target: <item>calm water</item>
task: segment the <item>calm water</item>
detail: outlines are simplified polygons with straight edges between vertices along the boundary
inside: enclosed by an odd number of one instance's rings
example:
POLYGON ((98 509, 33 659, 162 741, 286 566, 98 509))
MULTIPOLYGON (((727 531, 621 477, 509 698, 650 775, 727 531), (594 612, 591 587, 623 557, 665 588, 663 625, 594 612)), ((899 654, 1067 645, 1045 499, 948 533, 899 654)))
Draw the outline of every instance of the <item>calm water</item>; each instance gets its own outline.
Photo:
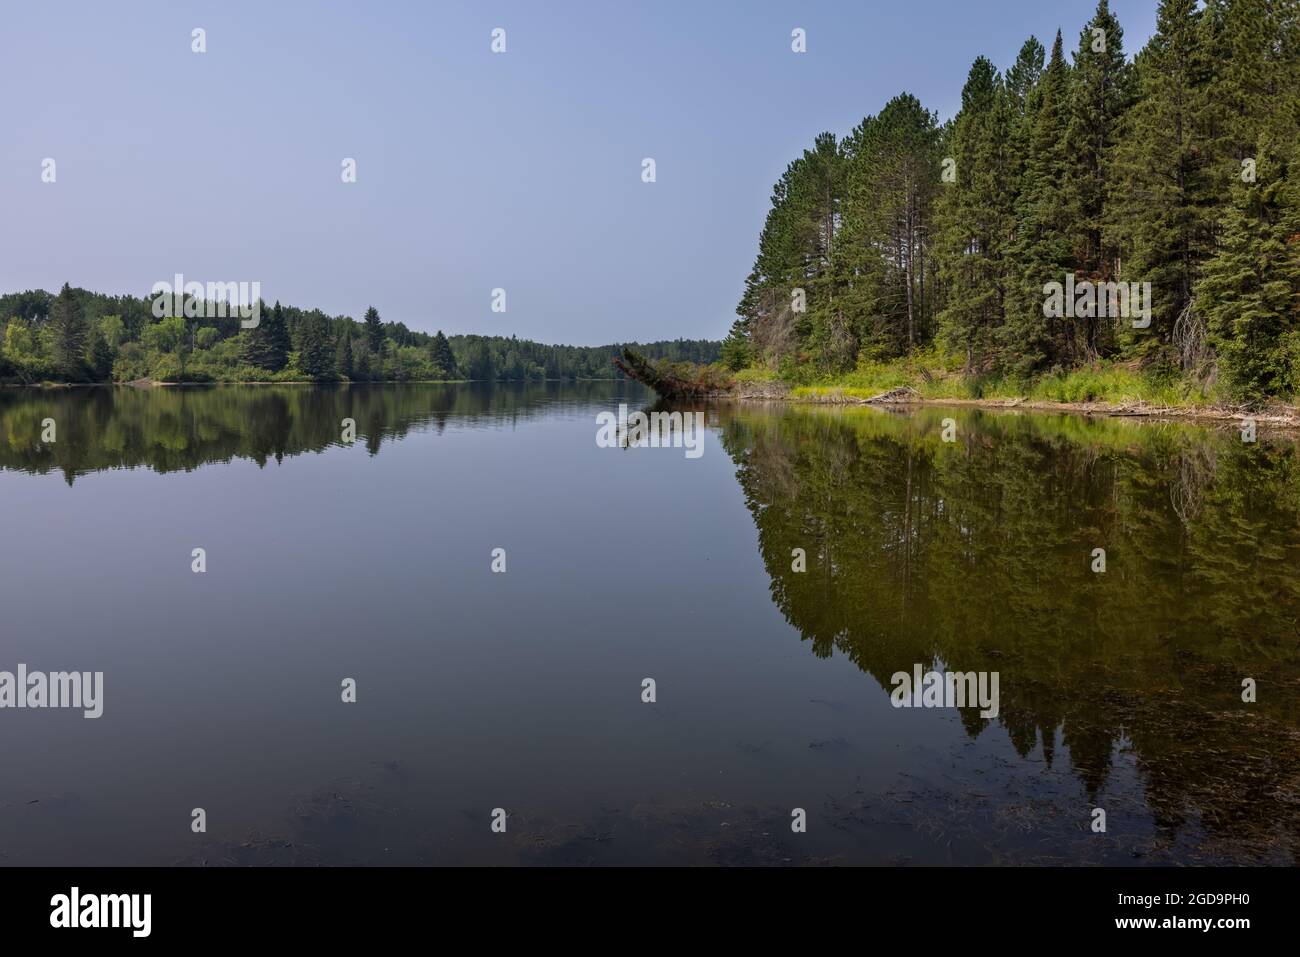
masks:
POLYGON ((654 401, 631 385, 449 387, 0 390, 0 669, 104 671, 103 717, 62 710, 0 710, 0 864, 443 863, 1295 863, 1300 841, 1300 463, 1289 441, 1179 425, 974 411, 709 406, 704 450, 597 448, 595 413, 654 401), (891 675, 916 666, 999 672, 1001 713, 891 707, 891 675), (791 808, 807 810, 808 833, 791 833, 791 808), (191 809, 207 810, 208 833, 191 833, 191 809), (957 419, 957 442, 940 441, 941 418, 957 419), (495 807, 509 812, 507 834, 489 830, 495 807), (339 442, 343 418, 356 419, 356 444, 339 442), (193 548, 207 549, 207 573, 191 573, 193 548), (340 701, 340 681, 357 680, 357 703, 340 701), (491 573, 492 549, 506 549, 507 573, 491 573), (1258 702, 1240 701, 1244 677, 1257 681, 1258 702), (1106 834, 1090 831, 1094 807, 1107 811, 1106 834), (641 702, 644 677, 656 679, 657 703, 641 702), (792 572, 792 548, 806 549, 807 571, 792 572), (44 418, 57 422, 57 441, 41 443, 44 418), (1090 569, 1096 547, 1108 552, 1104 575, 1090 569))

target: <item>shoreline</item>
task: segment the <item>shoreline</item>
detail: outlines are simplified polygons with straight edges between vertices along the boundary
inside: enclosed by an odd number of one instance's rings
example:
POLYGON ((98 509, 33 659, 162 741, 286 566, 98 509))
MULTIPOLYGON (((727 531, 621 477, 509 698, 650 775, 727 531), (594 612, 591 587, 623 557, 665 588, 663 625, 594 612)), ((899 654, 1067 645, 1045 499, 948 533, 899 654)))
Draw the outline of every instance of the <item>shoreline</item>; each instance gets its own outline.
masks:
MULTIPOLYGON (((906 386, 869 397, 856 396, 834 387, 796 395, 795 387, 777 382, 737 384, 734 389, 714 391, 697 397, 702 400, 753 403, 783 403, 818 406, 851 406, 901 410, 923 407, 977 408, 998 411, 1023 410, 1094 417, 1192 421, 1204 424, 1238 424, 1250 419, 1260 426, 1300 431, 1300 407, 1278 402, 1254 411, 1241 407, 1160 405, 1140 400, 1069 402, 1022 398, 929 398, 906 386)), ((374 380, 354 381, 266 380, 198 382, 171 382, 155 380, 136 380, 127 382, 62 383, 58 382, 22 383, 0 383, 0 389, 62 390, 96 388, 202 388, 252 386, 358 387, 420 384, 457 385, 480 383, 488 380, 457 379, 453 380, 374 380)), ((539 384, 620 381, 616 379, 549 379, 541 380, 504 380, 496 385, 532 381, 539 384)), ((653 392, 654 386, 640 383, 653 392)))
MULTIPOLYGON (((870 406, 899 409, 923 406, 1016 410, 1097 417, 1176 420, 1244 426, 1248 422, 1273 428, 1300 430, 1300 406, 1269 399, 1255 405, 1184 401, 1169 392, 1169 399, 1130 397, 1141 388, 1141 379, 1130 369, 1123 371, 1128 380, 1081 384, 1093 394, 1105 390, 1113 399, 1081 399, 1032 397, 1006 388, 999 397, 970 397, 959 395, 927 395, 921 390, 945 378, 942 369, 935 375, 922 368, 918 374, 907 363, 896 363, 877 379, 912 379, 879 392, 854 384, 797 385, 771 375, 744 375, 749 369, 718 382, 717 370, 652 364, 625 349, 622 362, 614 360, 624 373, 654 391, 661 399, 687 401, 781 402, 805 405, 842 406, 870 406)), ((1073 370, 1070 375, 1085 375, 1089 370, 1073 370)))
POLYGON ((804 405, 848 406, 869 406, 882 409, 903 409, 928 406, 1030 411, 1116 418, 1133 418, 1157 420, 1184 420, 1223 424, 1253 420, 1257 425, 1300 430, 1300 408, 1280 403, 1255 410, 1218 406, 1176 406, 1160 405, 1138 400, 1123 402, 1106 401, 1066 402, 1020 398, 979 399, 975 398, 927 398, 908 388, 891 390, 869 398, 850 395, 835 389, 796 396, 789 386, 770 385, 756 389, 747 384, 733 391, 713 393, 709 399, 754 403, 781 402, 804 405))

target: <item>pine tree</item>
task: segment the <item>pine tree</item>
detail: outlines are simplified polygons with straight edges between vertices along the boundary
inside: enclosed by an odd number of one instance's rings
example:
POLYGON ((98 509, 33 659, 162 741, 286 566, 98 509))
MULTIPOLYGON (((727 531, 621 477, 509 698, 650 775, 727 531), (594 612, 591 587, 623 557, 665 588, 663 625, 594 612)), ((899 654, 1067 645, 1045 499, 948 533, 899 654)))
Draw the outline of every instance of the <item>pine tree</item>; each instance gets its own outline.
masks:
POLYGON ((257 325, 241 333, 242 345, 241 358, 244 363, 255 368, 265 369, 269 367, 269 361, 266 330, 262 327, 269 317, 269 308, 259 299, 257 312, 259 317, 257 325))
POLYGON ((451 380, 458 378, 459 374, 455 358, 448 341, 443 332, 439 330, 431 340, 429 345, 430 361, 438 378, 451 380))
POLYGON ((796 181, 795 212, 801 221, 804 240, 802 252, 802 277, 796 277, 807 294, 807 308, 802 322, 795 322, 803 344, 809 349, 816 364, 823 369, 834 371, 852 367, 857 354, 857 343, 843 302, 836 299, 843 283, 838 271, 840 209, 843 193, 843 159, 834 134, 825 131, 816 137, 813 150, 804 153, 806 176, 796 181))
MULTIPOLYGON (((1108 178, 1112 155, 1120 137, 1122 121, 1134 98, 1134 74, 1123 53, 1123 31, 1117 19, 1110 12, 1107 0, 1099 0, 1096 12, 1080 34, 1079 46, 1075 55, 1073 93, 1069 106, 1068 137, 1071 162, 1068 169, 1069 207, 1078 218, 1074 242, 1077 271, 1082 279, 1110 282, 1119 266, 1118 250, 1102 244, 1108 178)), ((1091 316, 1079 319, 1084 329, 1084 358, 1095 358, 1112 343, 1114 324, 1091 316)))
POLYGON ((364 325, 367 342, 371 353, 376 356, 382 355, 384 338, 384 330, 378 311, 371 305, 364 314, 364 325))
POLYGON ((1114 152, 1102 241, 1120 249, 1123 281, 1152 284, 1152 321, 1149 329, 1139 334, 1171 347, 1171 353, 1184 368, 1196 367, 1203 358, 1203 319, 1195 310, 1193 292, 1201 264, 1212 250, 1217 209, 1229 184, 1213 173, 1219 139, 1211 121, 1210 91, 1218 53, 1214 44, 1214 17, 1204 19, 1197 0, 1160 0, 1156 32, 1135 61, 1140 97, 1126 115, 1123 133, 1114 152))
POLYGON ((756 352, 766 358, 776 359, 804 350, 822 366, 840 366, 857 354, 848 317, 835 297, 841 281, 834 270, 842 186, 843 162, 834 134, 822 133, 817 137, 813 148, 789 165, 773 191, 772 205, 760 237, 759 252, 738 311, 748 322, 749 333, 756 352))
POLYGON ((352 343, 352 321, 348 318, 346 330, 338 338, 335 360, 335 370, 340 377, 346 379, 352 379, 355 373, 352 343))
POLYGON ((1007 159, 1007 189, 1013 209, 1018 203, 1025 184, 1026 172, 1030 155, 1034 125, 1042 98, 1042 79, 1046 62, 1046 51, 1036 37, 1031 36, 1023 44, 1015 62, 1004 77, 1003 90, 1009 125, 1009 149, 1007 159))
POLYGON ((738 371, 749 365, 753 360, 753 353, 747 329, 747 320, 742 317, 735 320, 721 346, 721 360, 725 366, 733 371, 738 371))
POLYGON ((997 71, 989 60, 980 56, 972 66, 962 92, 962 107, 950 125, 944 145, 945 161, 951 160, 955 181, 943 183, 937 205, 938 239, 936 245, 939 276, 944 288, 944 307, 938 318, 940 341, 948 348, 964 355, 967 373, 983 372, 998 359, 994 338, 1004 324, 1008 274, 1005 258, 1013 221, 1011 169, 1015 160, 1010 148, 1012 109, 997 71))
POLYGON ((915 97, 905 93, 891 100, 877 117, 869 117, 844 141, 845 179, 841 234, 835 266, 843 278, 836 308, 853 319, 857 338, 875 356, 903 354, 916 346, 930 331, 933 294, 933 264, 930 250, 933 207, 940 180, 939 132, 936 115, 924 109, 915 97))
POLYGON ((293 349, 284 310, 278 300, 271 311, 270 321, 267 327, 267 340, 271 365, 267 367, 273 371, 279 371, 287 365, 289 353, 293 349))
POLYGON ((1064 56, 1062 38, 1059 30, 1038 88, 1037 107, 1030 124, 1029 151, 1016 201, 1016 239, 1011 251, 1016 273, 1010 286, 1006 325, 1000 331, 1000 353, 1016 359, 1003 364, 1016 374, 1029 375, 1054 359, 1082 359, 1072 319, 1048 320, 1043 315, 1043 286, 1051 281, 1063 282, 1065 273, 1073 269, 1072 234, 1079 217, 1071 203, 1066 179, 1070 161, 1070 145, 1067 139, 1068 112, 1072 93, 1072 77, 1064 56))
POLYGON ((957 116, 940 128, 913 97, 901 94, 839 142, 827 132, 788 167, 773 189, 755 260, 721 354, 733 370, 755 361, 788 375, 840 371, 863 359, 892 358, 931 341, 964 357, 966 373, 1026 376, 1118 355, 1179 361, 1185 369, 1208 369, 1207 322, 1226 377, 1239 389, 1290 390, 1293 347, 1300 357, 1300 331, 1293 333, 1285 304, 1291 281, 1286 251, 1295 251, 1300 230, 1289 225, 1290 186, 1279 187, 1268 214, 1249 206, 1243 188, 1258 142, 1269 141, 1272 156, 1293 157, 1300 128, 1300 0, 1159 0, 1156 33, 1131 64, 1125 58, 1122 29, 1107 0, 1100 0, 1081 32, 1071 67, 1058 30, 1049 60, 1036 37, 1027 39, 1004 77, 982 56, 970 69, 957 116), (1150 288, 1152 321, 1148 330, 1098 314, 1048 319, 1043 313, 1046 284, 1070 279, 1150 288))
POLYGON ((806 305, 806 300, 797 303, 793 289, 799 288, 802 265, 789 197, 792 183, 802 172, 802 159, 790 164, 773 189, 770 208, 760 235, 758 253, 737 310, 749 335, 756 355, 762 359, 774 361, 795 351, 798 345, 794 329, 797 309, 806 305))
MULTIPOLYGON (((1232 0, 1223 9, 1210 92, 1206 95, 1211 107, 1207 119, 1215 125, 1218 166, 1215 178, 1226 184, 1236 184, 1254 157, 1256 146, 1263 138, 1278 148, 1295 138, 1300 117, 1300 0, 1232 0)), ((1221 195, 1220 200, 1226 207, 1229 197, 1221 195)))
POLYGON ((49 323, 52 356, 55 369, 66 381, 81 381, 85 376, 84 352, 87 332, 80 302, 66 282, 56 299, 50 314, 49 323))
POLYGON ((111 378, 114 359, 114 349, 103 332, 96 323, 89 331, 86 353, 86 363, 90 370, 94 381, 105 381, 111 378))
POLYGON ((1046 51, 1036 37, 1031 36, 1023 44, 1015 62, 1004 77, 1003 92, 1008 118, 1010 147, 1007 159, 1007 189, 1013 209, 1023 191, 1032 145, 1033 129, 1042 99, 1042 82, 1046 61, 1046 51))
POLYGON ((313 311, 302 318, 300 328, 300 343, 298 365, 301 372, 313 379, 322 379, 331 377, 334 372, 334 348, 330 338, 328 320, 323 314, 313 311))
POLYGON ((737 320, 733 320, 732 331, 739 330, 740 334, 744 339, 753 361, 754 343, 751 334, 751 325, 760 308, 762 294, 756 274, 752 269, 745 282, 741 298, 735 309, 737 320))
POLYGON ((283 309, 277 300, 275 307, 268 309, 263 302, 259 304, 259 324, 244 333, 243 361, 252 366, 271 372, 278 372, 286 366, 291 346, 283 309))
POLYGON ((1004 82, 1006 92, 1013 109, 1017 115, 1035 111, 1031 99, 1041 79, 1044 67, 1046 51, 1040 41, 1031 35, 1022 45, 1015 62, 1005 73, 1004 82))
POLYGON ((494 371, 492 357, 488 346, 485 340, 481 338, 476 338, 471 346, 469 366, 468 370, 469 378, 474 380, 489 381, 494 380, 494 371))
POLYGON ((1271 395, 1293 395, 1300 390, 1300 153, 1292 142, 1287 157, 1265 140, 1257 151, 1255 182, 1239 182, 1223 221, 1223 245, 1206 265, 1196 293, 1206 316, 1210 341, 1218 356, 1219 368, 1233 394, 1255 400, 1271 395))

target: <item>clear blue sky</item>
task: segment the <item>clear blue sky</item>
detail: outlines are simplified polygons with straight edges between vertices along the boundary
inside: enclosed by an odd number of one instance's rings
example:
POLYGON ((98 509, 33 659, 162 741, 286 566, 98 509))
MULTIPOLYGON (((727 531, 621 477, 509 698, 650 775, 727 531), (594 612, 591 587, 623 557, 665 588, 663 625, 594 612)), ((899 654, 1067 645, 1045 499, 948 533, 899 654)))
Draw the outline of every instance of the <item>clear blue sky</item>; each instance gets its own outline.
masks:
MULTIPOLYGON (((906 2, 518 2, 24 2, 0 0, 0 291, 71 284, 139 295, 179 271, 192 280, 259 280, 265 297, 359 318, 368 304, 415 329, 502 334, 577 344, 725 335, 747 273, 775 179, 821 129, 841 135, 904 89, 946 119, 954 112, 970 61, 983 53, 1004 69, 1031 32, 1048 46, 1059 25, 1072 51, 1096 0, 910 0, 906 2), (343 157, 358 160, 358 183, 339 182, 343 157), (492 28, 507 30, 508 53, 489 52, 492 28), (190 52, 192 28, 207 29, 207 53, 190 52), (789 50, 793 27, 807 30, 808 53, 789 50), (656 159, 658 182, 641 183, 641 159, 656 159), (490 311, 492 288, 507 289, 507 312, 490 311), (56 159, 57 183, 41 183, 41 160, 56 159)), ((1131 56, 1154 30, 1155 0, 1112 0, 1131 56)))

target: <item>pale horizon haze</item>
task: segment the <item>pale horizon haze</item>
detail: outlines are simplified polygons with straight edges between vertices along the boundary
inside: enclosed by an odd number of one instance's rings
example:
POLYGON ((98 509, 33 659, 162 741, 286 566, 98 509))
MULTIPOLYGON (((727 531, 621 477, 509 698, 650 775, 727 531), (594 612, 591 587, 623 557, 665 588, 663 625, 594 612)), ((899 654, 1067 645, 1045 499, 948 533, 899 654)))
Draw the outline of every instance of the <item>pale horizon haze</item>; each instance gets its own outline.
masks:
MULTIPOLYGON (((502 335, 578 345, 725 336, 754 255, 773 183, 823 129, 841 136, 900 92, 911 92, 944 121, 954 114, 971 61, 983 54, 1004 70, 1030 33, 1049 47, 1058 27, 1072 52, 1095 0, 891 3, 253 3, 3 3, 0 51, 7 78, 0 96, 0 206, 9 227, 0 234, 0 293, 70 284, 105 293, 145 295, 158 280, 259 281, 265 298, 360 319, 367 305, 415 330, 502 335), (807 54, 791 52, 791 30, 807 31, 807 54), (491 53, 491 31, 506 30, 507 53, 491 53), (206 30, 207 53, 191 52, 191 30, 206 30), (357 162, 357 183, 341 183, 342 160, 357 162), (644 157, 656 160, 657 182, 640 181, 644 157), (507 312, 491 312, 491 290, 507 292, 507 312), (57 182, 41 182, 43 159, 56 160, 57 182)), ((1113 0, 1130 58, 1154 31, 1155 0, 1113 0)))

